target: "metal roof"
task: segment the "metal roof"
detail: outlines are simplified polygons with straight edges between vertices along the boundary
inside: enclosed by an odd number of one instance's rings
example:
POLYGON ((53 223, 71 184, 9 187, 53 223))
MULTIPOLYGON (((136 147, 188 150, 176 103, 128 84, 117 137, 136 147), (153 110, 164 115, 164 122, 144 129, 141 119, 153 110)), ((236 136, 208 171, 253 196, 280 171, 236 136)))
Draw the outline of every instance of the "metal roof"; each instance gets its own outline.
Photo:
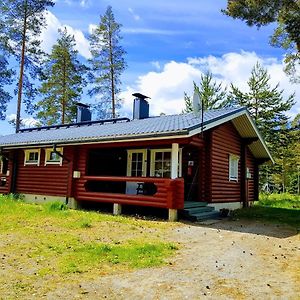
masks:
POLYGON ((31 131, 27 131, 4 136, 0 136, 0 147, 5 148, 19 148, 39 145, 64 144, 76 144, 110 142, 116 142, 126 140, 138 140, 147 139, 170 138, 193 135, 203 130, 207 130, 228 121, 233 121, 233 123, 242 137, 259 137, 259 141, 256 148, 258 149, 251 150, 256 158, 271 158, 270 154, 255 126, 251 120, 247 111, 245 108, 229 108, 225 109, 204 111, 203 122, 201 125, 201 116, 192 113, 154 117, 126 122, 106 123, 81 125, 77 127, 69 127, 41 129, 35 128, 31 131), (244 116, 244 119, 239 118, 244 116))

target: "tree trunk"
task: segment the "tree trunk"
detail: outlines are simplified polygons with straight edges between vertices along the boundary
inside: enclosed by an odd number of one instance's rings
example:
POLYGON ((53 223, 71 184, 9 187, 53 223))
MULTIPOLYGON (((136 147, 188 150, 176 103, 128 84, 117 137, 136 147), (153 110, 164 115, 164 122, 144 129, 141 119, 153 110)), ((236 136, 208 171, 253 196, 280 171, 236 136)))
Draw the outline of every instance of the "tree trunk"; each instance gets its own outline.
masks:
POLYGON ((66 102, 66 60, 64 56, 63 73, 63 91, 62 108, 62 114, 61 123, 64 124, 65 122, 65 118, 66 102))
POLYGON ((113 59, 113 55, 112 50, 113 52, 112 46, 113 48, 112 41, 112 37, 110 33, 109 38, 109 47, 110 55, 109 53, 110 65, 110 78, 111 82, 112 104, 112 118, 114 118, 116 117, 115 108, 115 94, 114 77, 114 72, 113 59))
POLYGON ((27 20, 27 1, 25 1, 25 8, 23 25, 22 42, 21 56, 20 69, 19 79, 18 86, 18 96, 17 103, 16 122, 16 133, 18 133, 20 128, 21 118, 21 106, 22 98, 23 78, 24 72, 25 54, 26 40, 27 20))

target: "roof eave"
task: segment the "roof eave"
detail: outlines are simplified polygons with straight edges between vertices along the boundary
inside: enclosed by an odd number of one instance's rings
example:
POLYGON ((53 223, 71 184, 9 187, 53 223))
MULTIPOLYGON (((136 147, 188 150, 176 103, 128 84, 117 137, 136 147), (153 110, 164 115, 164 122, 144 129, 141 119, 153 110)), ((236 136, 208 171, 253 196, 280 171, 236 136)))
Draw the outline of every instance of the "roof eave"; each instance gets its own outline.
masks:
POLYGON ((216 127, 217 126, 233 120, 238 117, 241 116, 245 115, 254 130, 256 135, 258 138, 260 143, 266 154, 266 155, 267 156, 262 158, 267 158, 271 160, 274 164, 274 160, 265 143, 264 140, 258 130, 249 113, 246 108, 242 108, 235 111, 224 116, 222 116, 212 121, 211 121, 204 123, 202 127, 198 125, 195 129, 195 127, 190 131, 190 135, 194 135, 208 130, 216 127))
POLYGON ((108 143, 128 142, 146 140, 166 139, 181 138, 189 137, 188 130, 184 129, 185 130, 181 130, 170 132, 164 132, 153 134, 128 135, 118 136, 117 135, 101 138, 90 139, 70 140, 57 140, 36 142, 17 144, 4 145, 0 145, 3 150, 15 149, 24 148, 30 148, 38 146, 42 147, 46 147, 55 144, 64 146, 71 145, 89 144, 108 143))

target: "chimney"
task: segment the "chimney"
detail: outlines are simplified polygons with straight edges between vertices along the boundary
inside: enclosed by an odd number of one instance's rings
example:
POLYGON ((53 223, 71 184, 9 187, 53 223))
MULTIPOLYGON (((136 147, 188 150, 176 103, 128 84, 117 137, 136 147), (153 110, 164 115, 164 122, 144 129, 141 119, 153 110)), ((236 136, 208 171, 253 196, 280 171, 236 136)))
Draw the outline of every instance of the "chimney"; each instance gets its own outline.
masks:
POLYGON ((85 104, 81 103, 77 103, 76 106, 77 104, 77 123, 79 123, 91 121, 91 113, 89 109, 89 106, 85 104))
POLYGON ((135 94, 131 94, 135 97, 133 107, 133 119, 141 119, 148 118, 149 116, 149 103, 145 99, 150 98, 146 96, 139 93, 133 93, 135 94))

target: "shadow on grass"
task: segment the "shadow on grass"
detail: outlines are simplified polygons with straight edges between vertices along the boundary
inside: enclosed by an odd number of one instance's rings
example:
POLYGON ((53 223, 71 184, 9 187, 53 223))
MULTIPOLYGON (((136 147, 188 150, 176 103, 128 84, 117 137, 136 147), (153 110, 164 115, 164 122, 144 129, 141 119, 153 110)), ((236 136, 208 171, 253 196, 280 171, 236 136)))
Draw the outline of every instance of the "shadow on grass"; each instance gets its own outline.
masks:
POLYGON ((239 209, 233 212, 232 216, 224 221, 212 223, 208 222, 198 223, 193 224, 196 226, 205 226, 216 229, 233 231, 273 237, 280 238, 285 238, 296 235, 300 232, 300 210, 289 209, 258 206, 254 206, 254 207, 239 209))

